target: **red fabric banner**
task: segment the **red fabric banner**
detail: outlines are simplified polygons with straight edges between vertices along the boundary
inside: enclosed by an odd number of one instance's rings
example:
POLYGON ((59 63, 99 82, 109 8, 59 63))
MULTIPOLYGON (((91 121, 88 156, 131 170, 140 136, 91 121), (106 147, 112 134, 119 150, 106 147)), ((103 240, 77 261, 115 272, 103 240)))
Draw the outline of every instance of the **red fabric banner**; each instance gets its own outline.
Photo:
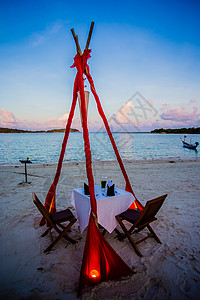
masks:
POLYGON ((79 296, 85 285, 90 286, 104 282, 102 281, 116 280, 133 274, 133 270, 129 268, 121 258, 114 250, 105 239, 97 227, 91 214, 90 217, 87 233, 82 263, 79 281, 79 296))

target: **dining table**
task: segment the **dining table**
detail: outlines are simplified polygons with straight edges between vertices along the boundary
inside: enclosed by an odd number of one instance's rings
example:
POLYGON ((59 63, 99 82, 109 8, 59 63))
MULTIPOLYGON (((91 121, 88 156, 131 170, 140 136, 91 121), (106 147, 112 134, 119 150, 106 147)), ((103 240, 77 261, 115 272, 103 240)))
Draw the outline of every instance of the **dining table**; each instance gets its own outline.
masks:
MULTIPOLYGON (((107 192, 101 191, 101 186, 95 185, 95 196, 97 203, 97 211, 98 223, 111 234, 117 226, 117 221, 115 216, 127 210, 130 206, 135 200, 134 196, 130 193, 117 187, 114 188, 114 196, 107 196, 107 192)), ((80 228, 81 234, 88 225, 91 209, 90 200, 90 196, 84 194, 84 188, 77 188, 72 190, 71 197, 71 205, 75 208, 80 228)))

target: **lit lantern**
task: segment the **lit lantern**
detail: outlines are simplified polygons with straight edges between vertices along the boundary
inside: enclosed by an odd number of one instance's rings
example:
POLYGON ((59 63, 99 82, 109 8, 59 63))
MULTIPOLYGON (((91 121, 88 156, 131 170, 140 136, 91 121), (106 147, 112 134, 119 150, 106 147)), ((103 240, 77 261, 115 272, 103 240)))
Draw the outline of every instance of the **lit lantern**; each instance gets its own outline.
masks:
MULTIPOLYGON (((89 95, 89 91, 84 91, 85 95, 85 101, 86 113, 87 115, 88 109, 89 95)), ((79 107, 80 109, 81 125, 82 123, 82 117, 81 108, 81 104, 80 93, 78 92, 79 107)))
POLYGON ((91 270, 90 273, 90 277, 94 279, 98 279, 100 275, 98 271, 96 270, 91 270))

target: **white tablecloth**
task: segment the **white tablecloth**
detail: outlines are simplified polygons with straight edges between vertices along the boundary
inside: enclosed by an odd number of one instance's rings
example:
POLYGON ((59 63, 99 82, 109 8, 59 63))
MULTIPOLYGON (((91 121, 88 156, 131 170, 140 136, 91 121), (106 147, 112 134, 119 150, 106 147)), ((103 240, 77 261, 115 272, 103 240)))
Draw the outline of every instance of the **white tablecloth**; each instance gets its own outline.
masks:
MULTIPOLYGON (((115 188, 115 196, 111 196, 109 197, 102 194, 100 186, 95 186, 95 192, 97 203, 97 207, 98 223, 106 229, 110 233, 116 228, 117 224, 115 217, 117 215, 128 209, 130 205, 135 201, 134 196, 130 193, 120 189, 115 188)), ((90 196, 84 195, 84 188, 73 189, 71 196, 71 203, 76 211, 81 233, 83 232, 88 225, 91 207, 90 204, 90 196)))

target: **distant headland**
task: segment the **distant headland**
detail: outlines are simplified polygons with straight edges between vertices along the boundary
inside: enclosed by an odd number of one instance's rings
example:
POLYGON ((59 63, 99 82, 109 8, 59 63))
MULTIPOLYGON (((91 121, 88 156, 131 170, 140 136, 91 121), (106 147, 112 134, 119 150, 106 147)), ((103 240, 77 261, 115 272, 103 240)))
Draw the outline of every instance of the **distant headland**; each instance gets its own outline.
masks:
MULTIPOLYGON (((56 133, 65 132, 65 129, 59 129, 43 130, 23 130, 19 129, 7 128, 0 127, 0 133, 56 133)), ((72 128, 71 127, 70 132, 81 132, 77 129, 74 129, 72 128)))
POLYGON ((156 133, 167 134, 171 133, 172 134, 180 133, 178 134, 200 134, 200 127, 195 128, 193 127, 191 128, 187 128, 171 129, 163 129, 165 128, 156 129, 152 131, 150 132, 152 133, 156 133))

